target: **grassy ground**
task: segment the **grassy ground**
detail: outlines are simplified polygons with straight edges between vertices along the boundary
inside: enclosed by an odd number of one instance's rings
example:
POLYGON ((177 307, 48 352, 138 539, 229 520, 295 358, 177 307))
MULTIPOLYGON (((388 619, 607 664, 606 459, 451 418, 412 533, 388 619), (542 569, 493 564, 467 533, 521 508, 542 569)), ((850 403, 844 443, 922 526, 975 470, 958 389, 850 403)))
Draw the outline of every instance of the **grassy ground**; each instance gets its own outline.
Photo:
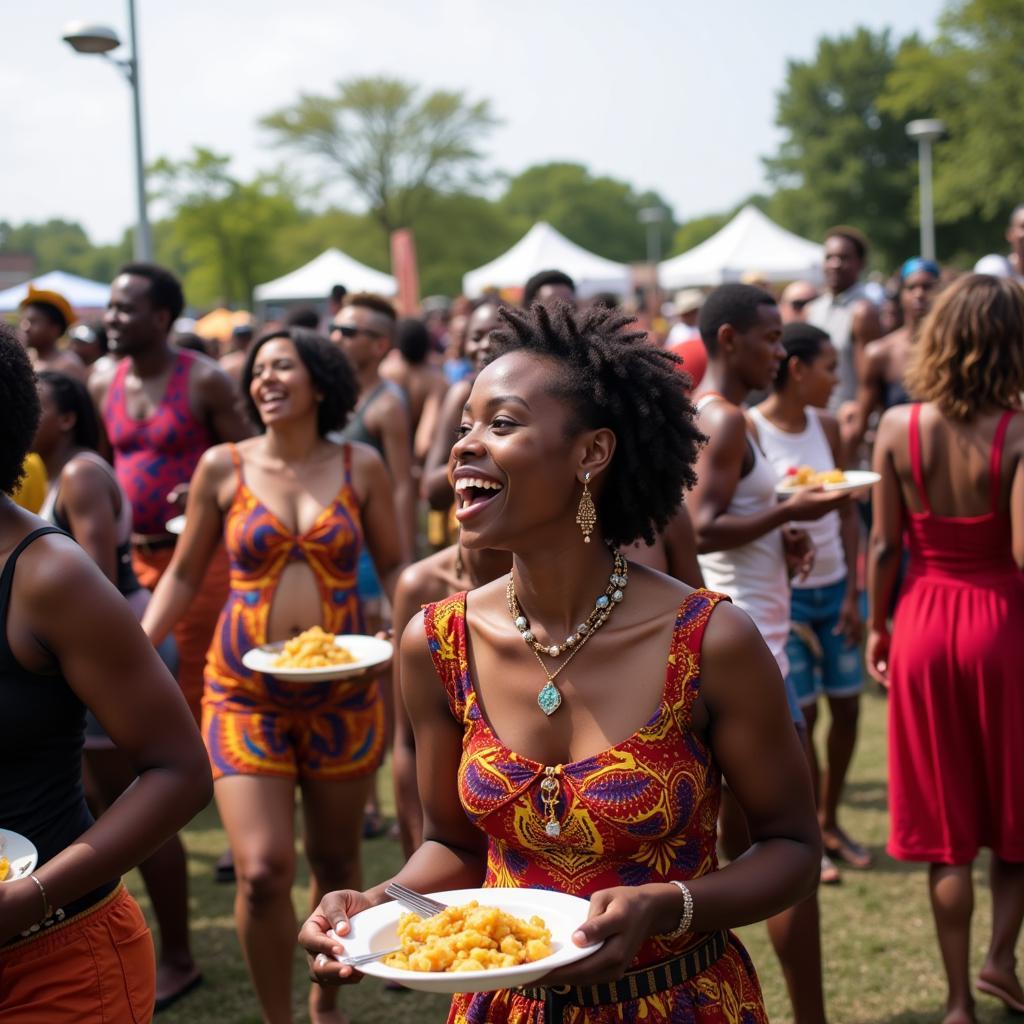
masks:
MULTIPOLYGON (((929 1024, 940 1019, 944 988, 927 898, 924 867, 893 863, 883 852, 886 831, 885 700, 874 695, 865 697, 860 745, 848 785, 844 825, 874 851, 877 865, 869 872, 844 871, 842 885, 823 889, 821 896, 826 995, 831 1019, 836 1024, 929 1024)), ((212 865, 226 845, 214 808, 209 808, 188 828, 195 946, 207 983, 193 995, 160 1017, 162 1024, 259 1024, 260 1019, 234 932, 232 917, 233 887, 212 883, 212 865)), ((370 980, 343 992, 342 1000, 354 1024, 401 1024, 444 1020, 447 1002, 444 997, 384 991, 378 982, 370 980)), ((791 1020, 780 973, 762 925, 741 932, 760 974, 771 1019, 780 1024, 791 1020)), ((395 872, 401 860, 397 844, 385 838, 364 844, 365 875, 370 884, 395 872)), ((975 880, 979 886, 972 958, 975 968, 981 964, 991 915, 980 860, 975 880)), ((294 1000, 296 1021, 306 1021, 304 965, 296 950, 294 1000)), ((986 1024, 1011 1020, 989 999, 980 1004, 979 1021, 986 1024)), ((300 917, 305 911, 305 890, 295 888, 295 906, 300 917)), ((145 893, 136 875, 128 880, 136 895, 145 893)), ((305 871, 298 882, 305 887, 305 871)))

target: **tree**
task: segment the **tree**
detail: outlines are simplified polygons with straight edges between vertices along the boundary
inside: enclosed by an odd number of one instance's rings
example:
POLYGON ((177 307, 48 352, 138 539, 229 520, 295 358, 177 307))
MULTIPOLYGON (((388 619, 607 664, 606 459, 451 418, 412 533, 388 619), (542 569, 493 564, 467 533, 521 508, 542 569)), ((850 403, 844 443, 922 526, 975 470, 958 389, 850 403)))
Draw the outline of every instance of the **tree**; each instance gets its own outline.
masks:
POLYGON ((665 215, 658 226, 660 254, 666 253, 675 229, 671 207, 654 192, 638 193, 627 183, 605 176, 592 176, 584 166, 576 163, 556 162, 531 167, 511 179, 498 205, 518 226, 520 235, 538 220, 546 221, 577 244, 607 258, 623 262, 632 262, 647 259, 647 227, 640 219, 640 210, 659 206, 665 215))
POLYGON ((6 222, 0 222, 0 251, 31 253, 35 260, 37 275, 54 270, 61 270, 99 281, 110 281, 118 266, 131 257, 130 242, 127 235, 120 244, 95 246, 79 223, 55 218, 43 223, 28 222, 16 226, 6 222))
POLYGON ((913 224, 912 199, 916 173, 916 150, 905 135, 904 122, 880 103, 888 78, 902 52, 918 45, 914 40, 895 45, 888 31, 874 32, 860 27, 850 36, 820 39, 813 62, 789 61, 785 85, 778 99, 776 123, 786 133, 777 155, 765 161, 769 179, 779 190, 770 203, 770 213, 787 227, 806 237, 819 238, 831 224, 850 223, 864 230, 873 243, 877 262, 890 267, 917 250, 917 236, 913 224))
POLYGON ((905 48, 896 59, 881 106, 888 115, 904 120, 917 116, 938 117, 945 122, 948 137, 934 147, 934 195, 936 219, 952 250, 976 255, 986 236, 990 247, 1010 210, 1024 199, 1024 168, 1021 161, 1020 140, 1024 133, 1024 111, 1020 99, 1024 86, 1024 18, 1019 0, 969 0, 951 5, 941 18, 939 35, 931 45, 916 44, 905 48))
POLYGON ((179 162, 161 159, 149 170, 157 197, 169 204, 172 214, 157 233, 157 249, 163 259, 184 271, 186 293, 191 304, 200 306, 217 303, 249 305, 254 286, 291 268, 288 259, 277 243, 280 231, 303 220, 291 184, 279 175, 260 174, 251 182, 241 182, 229 173, 230 158, 197 146, 190 158, 179 162))
POLYGON ((302 94, 296 103, 262 118, 260 124, 270 132, 274 143, 319 160, 330 172, 339 171, 387 234, 399 227, 416 227, 416 217, 432 193, 456 191, 479 183, 480 143, 497 122, 487 100, 469 102, 462 93, 439 90, 423 96, 417 86, 395 78, 369 77, 339 82, 333 95, 302 94))

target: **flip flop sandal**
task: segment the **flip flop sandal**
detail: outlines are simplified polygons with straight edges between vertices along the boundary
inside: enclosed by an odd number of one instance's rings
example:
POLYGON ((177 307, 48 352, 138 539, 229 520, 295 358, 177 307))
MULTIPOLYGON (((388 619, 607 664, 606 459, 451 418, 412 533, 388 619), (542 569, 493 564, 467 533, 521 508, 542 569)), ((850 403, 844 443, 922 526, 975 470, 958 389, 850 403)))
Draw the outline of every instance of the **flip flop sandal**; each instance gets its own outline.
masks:
POLYGON ((1018 1000, 1009 992, 997 985, 984 979, 979 978, 976 983, 976 988, 980 992, 1000 1000, 1009 1011, 1018 1014, 1024 1014, 1024 1003, 1018 1000))
POLYGON ((856 869, 863 870, 869 869, 873 861, 870 852, 846 836, 837 839, 827 836, 823 836, 824 850, 830 857, 856 869))
POLYGON ((198 974, 177 991, 169 995, 155 1000, 154 1009, 154 1014, 158 1014, 168 1009, 193 991, 203 983, 203 978, 202 974, 198 974))

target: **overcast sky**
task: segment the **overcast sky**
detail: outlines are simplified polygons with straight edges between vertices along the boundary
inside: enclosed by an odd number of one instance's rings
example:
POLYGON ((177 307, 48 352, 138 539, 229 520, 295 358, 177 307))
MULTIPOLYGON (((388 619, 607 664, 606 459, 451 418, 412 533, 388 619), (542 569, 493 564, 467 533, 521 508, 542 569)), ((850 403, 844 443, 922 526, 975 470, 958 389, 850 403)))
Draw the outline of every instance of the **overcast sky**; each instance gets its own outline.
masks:
MULTIPOLYGON (((516 3, 471 0, 137 0, 147 159, 185 156, 196 143, 233 155, 235 172, 245 175, 281 160, 255 123, 260 115, 291 102, 300 91, 327 92, 338 78, 387 73, 429 86, 464 90, 472 99, 488 98, 503 123, 488 141, 489 166, 513 173, 539 161, 572 160, 664 195, 680 220, 727 207, 764 184, 761 157, 774 151, 780 135, 774 125, 776 95, 784 82, 787 59, 811 58, 818 36, 845 33, 858 24, 933 35, 942 0, 859 0, 855 3, 820 0, 718 0, 520 0, 516 3)), ((120 0, 38 0, 4 4, 4 55, 0 65, 0 134, 7 150, 0 179, 0 218, 16 222, 61 217, 82 222, 95 242, 113 241, 134 218, 129 88, 100 58, 76 56, 60 39, 64 24, 79 17, 110 25, 126 38, 126 4, 120 0)))

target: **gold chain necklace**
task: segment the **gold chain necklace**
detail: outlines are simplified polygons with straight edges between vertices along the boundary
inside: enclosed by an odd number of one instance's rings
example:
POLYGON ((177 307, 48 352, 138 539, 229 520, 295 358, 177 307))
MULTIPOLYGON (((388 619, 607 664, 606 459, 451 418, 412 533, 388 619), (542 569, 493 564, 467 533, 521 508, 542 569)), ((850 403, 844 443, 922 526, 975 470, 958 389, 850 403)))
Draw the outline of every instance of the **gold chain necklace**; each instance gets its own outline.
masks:
POLYGON ((593 635, 607 620, 614 609, 624 598, 624 589, 628 582, 628 566, 622 555, 616 551, 613 568, 605 593, 596 598, 594 609, 584 623, 579 624, 574 632, 568 636, 562 644, 544 645, 537 640, 515 594, 513 575, 510 573, 506 591, 508 608, 515 625, 545 671, 546 681, 537 696, 538 707, 549 717, 561 706, 562 697, 554 681, 593 635), (542 654, 552 658, 558 657, 567 649, 570 653, 552 672, 544 664, 542 654))

